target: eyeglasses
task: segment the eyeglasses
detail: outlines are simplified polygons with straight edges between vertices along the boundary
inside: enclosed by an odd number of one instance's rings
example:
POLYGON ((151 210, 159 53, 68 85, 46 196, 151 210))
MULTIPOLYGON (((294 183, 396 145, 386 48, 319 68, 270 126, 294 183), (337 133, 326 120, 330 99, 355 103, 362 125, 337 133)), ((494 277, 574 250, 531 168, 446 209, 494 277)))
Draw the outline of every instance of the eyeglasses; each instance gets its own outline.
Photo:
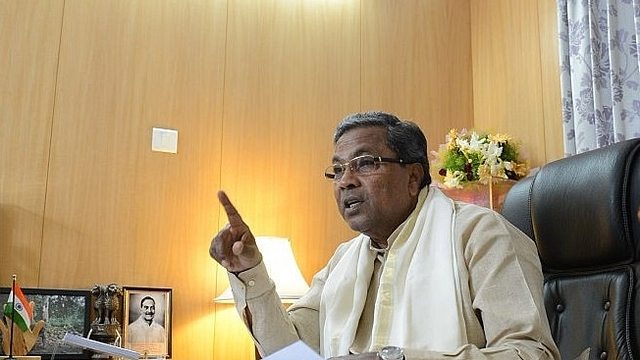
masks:
POLYGON ((343 164, 337 163, 327 167, 324 174, 326 178, 335 182, 340 181, 345 172, 347 167, 351 170, 351 172, 357 175, 367 175, 376 172, 379 168, 381 163, 396 163, 403 164, 406 162, 402 159, 380 157, 369 155, 363 155, 354 158, 343 164))

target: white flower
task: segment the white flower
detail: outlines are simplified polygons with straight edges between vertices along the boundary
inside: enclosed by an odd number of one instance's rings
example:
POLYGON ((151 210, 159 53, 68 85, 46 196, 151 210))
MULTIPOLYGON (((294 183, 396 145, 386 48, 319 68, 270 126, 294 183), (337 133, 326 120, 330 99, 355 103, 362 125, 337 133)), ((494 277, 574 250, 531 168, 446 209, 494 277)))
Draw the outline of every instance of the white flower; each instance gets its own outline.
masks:
POLYGON ((469 147, 474 150, 479 151, 483 151, 481 150, 485 148, 485 138, 480 138, 477 132, 473 131, 475 132, 472 132, 471 137, 469 143, 469 147))
POLYGON ((465 175, 463 172, 459 171, 453 171, 447 170, 445 177, 444 175, 443 184, 444 184, 448 187, 455 188, 461 187, 461 181, 464 177, 465 175))

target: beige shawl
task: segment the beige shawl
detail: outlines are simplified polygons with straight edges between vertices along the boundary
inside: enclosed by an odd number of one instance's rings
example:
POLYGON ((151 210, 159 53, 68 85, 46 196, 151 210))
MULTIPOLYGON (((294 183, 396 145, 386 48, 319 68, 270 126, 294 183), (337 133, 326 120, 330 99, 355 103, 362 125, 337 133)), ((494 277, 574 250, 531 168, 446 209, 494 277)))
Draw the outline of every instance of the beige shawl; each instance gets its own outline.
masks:
MULTIPOLYGON (((376 351, 386 345, 396 345, 409 349, 426 349, 440 351, 452 351, 467 342, 460 291, 459 268, 456 262, 453 238, 454 220, 454 206, 452 201, 436 188, 426 188, 421 191, 416 209, 391 236, 392 241, 381 276, 373 322, 371 351, 376 351)), ((362 234, 355 239, 327 278, 320 304, 321 348, 325 357, 329 357, 348 354, 354 339, 359 320, 363 309, 376 255, 369 247, 369 238, 362 234)))

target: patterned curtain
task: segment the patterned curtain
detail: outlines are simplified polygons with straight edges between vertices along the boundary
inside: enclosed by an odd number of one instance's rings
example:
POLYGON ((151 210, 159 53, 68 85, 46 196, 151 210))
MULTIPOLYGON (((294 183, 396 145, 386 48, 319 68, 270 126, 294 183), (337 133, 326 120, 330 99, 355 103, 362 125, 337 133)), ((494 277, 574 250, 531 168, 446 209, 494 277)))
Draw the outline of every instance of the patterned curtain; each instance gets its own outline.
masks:
POLYGON ((565 157, 632 138, 640 137, 640 79, 638 49, 640 38, 640 0, 558 0, 562 98, 565 157))

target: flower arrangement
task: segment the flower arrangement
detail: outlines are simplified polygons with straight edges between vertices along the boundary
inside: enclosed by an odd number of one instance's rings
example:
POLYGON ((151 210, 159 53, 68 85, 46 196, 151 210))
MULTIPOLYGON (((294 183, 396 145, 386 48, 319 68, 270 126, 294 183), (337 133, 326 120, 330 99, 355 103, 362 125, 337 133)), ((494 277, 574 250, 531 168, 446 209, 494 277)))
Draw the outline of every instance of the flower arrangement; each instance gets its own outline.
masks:
POLYGON ((529 171, 528 161, 524 161, 519 158, 519 143, 506 134, 480 134, 475 131, 467 132, 464 128, 460 133, 455 129, 451 129, 446 137, 447 143, 441 145, 439 151, 435 153, 436 159, 433 165, 434 172, 436 168, 442 185, 447 188, 461 188, 467 183, 477 181, 485 183, 494 178, 518 180, 526 176, 529 171))

